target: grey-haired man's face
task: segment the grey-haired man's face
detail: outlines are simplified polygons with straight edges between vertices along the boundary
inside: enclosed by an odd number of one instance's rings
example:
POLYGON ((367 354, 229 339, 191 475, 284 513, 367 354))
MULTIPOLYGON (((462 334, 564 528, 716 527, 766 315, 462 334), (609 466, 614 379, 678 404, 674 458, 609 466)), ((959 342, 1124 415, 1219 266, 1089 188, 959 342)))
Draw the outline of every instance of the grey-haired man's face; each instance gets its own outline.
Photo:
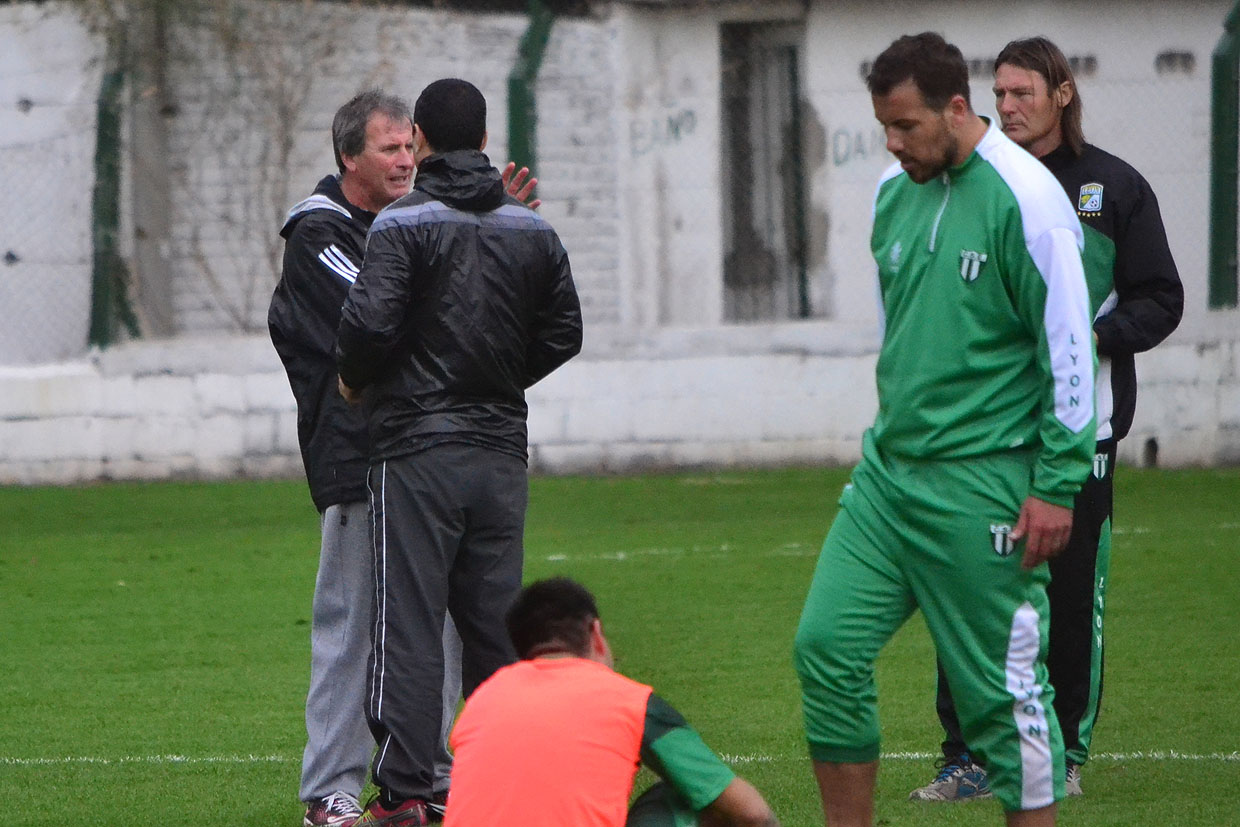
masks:
POLYGON ((413 156, 413 130, 409 120, 394 119, 382 113, 373 113, 367 122, 364 149, 356 156, 343 156, 346 177, 351 178, 364 203, 356 205, 372 212, 377 212, 410 191, 415 166, 413 156))

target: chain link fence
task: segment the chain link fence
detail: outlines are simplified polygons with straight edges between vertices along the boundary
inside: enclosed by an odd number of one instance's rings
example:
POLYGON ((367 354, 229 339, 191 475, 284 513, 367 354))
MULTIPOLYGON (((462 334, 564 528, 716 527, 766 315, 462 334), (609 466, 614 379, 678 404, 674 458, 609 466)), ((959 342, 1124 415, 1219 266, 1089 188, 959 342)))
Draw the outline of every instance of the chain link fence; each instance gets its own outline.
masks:
POLYGON ((85 348, 89 319, 92 246, 90 217, 93 168, 95 110, 101 50, 77 20, 33 4, 0 5, 0 29, 3 33, 4 54, 0 66, 0 202, 0 365, 52 362, 79 355, 85 348))
MULTIPOLYGON (((772 13, 774 5, 709 3, 468 0, 412 3, 128 0, 130 13, 159 13, 158 25, 128 41, 129 55, 162 56, 157 69, 138 73, 131 59, 125 97, 119 247, 127 266, 103 283, 125 289, 144 334, 261 334, 283 247, 276 232, 286 209, 334 167, 328 135, 334 108, 361 87, 378 85, 412 98, 429 78, 463 74, 478 83, 492 104, 489 152, 498 165, 509 159, 534 164, 545 206, 572 253, 588 321, 623 327, 866 320, 875 305, 867 240, 869 205, 877 175, 890 162, 864 92, 865 56, 899 32, 881 28, 868 8, 811 2, 800 17, 772 13), (676 32, 684 52, 648 42, 663 31, 676 32), (854 26, 858 36, 838 36, 822 23, 854 26)), ((31 364, 81 356, 88 346, 98 245, 96 124, 107 51, 102 34, 76 12, 86 1, 75 4, 0 4, 0 173, 0 365, 31 364)), ((1067 45, 1085 102, 1087 138, 1132 163, 1154 184, 1182 273, 1205 273, 1207 245, 1201 212, 1209 186, 1209 24, 1198 19, 1192 36, 1145 35, 1130 45, 1098 34, 1067 45)), ((962 43, 971 66, 976 109, 992 116, 989 53, 962 43)), ((118 288, 104 311, 111 340, 124 335, 125 298, 118 288)), ((963 12, 943 21, 961 30, 963 12)), ((1003 38, 985 36, 993 52, 1003 38)))

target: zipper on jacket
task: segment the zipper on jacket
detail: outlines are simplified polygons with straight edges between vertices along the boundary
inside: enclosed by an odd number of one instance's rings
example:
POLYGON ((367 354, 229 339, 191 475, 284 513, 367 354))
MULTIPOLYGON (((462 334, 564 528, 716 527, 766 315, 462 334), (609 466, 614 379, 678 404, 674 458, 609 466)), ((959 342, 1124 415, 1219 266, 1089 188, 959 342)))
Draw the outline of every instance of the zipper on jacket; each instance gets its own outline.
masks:
POLYGON ((942 177, 945 187, 945 194, 941 205, 936 215, 933 225, 929 243, 928 252, 935 253, 937 234, 941 220, 950 199, 951 180, 948 172, 943 172, 942 177))

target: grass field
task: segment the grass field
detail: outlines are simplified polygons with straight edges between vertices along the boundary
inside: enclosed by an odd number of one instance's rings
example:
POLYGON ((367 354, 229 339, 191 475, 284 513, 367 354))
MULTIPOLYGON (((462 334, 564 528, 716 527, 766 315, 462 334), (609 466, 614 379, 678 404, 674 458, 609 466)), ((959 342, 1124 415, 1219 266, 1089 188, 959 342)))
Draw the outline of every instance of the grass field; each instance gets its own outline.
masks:
MULTIPOLYGON (((310 598, 317 555, 318 522, 301 483, 121 484, 66 489, 0 489, 0 793, 6 825, 298 825, 296 789, 304 733, 301 715, 307 677, 310 598)), ((822 823, 801 737, 798 692, 790 661, 791 639, 812 567, 846 471, 816 469, 613 478, 539 478, 532 483, 527 543, 527 578, 569 573, 596 591, 621 670, 658 688, 738 770, 764 791, 788 827, 822 823)), ((1109 623, 1107 689, 1083 796, 1061 807, 1063 825, 1240 825, 1240 578, 1240 470, 1159 472, 1119 470, 1109 623)), ((928 780, 939 735, 933 709, 933 655, 922 623, 916 616, 887 648, 878 668, 885 744, 877 814, 883 826, 999 824, 997 804, 929 805, 906 802, 907 790, 928 780)))

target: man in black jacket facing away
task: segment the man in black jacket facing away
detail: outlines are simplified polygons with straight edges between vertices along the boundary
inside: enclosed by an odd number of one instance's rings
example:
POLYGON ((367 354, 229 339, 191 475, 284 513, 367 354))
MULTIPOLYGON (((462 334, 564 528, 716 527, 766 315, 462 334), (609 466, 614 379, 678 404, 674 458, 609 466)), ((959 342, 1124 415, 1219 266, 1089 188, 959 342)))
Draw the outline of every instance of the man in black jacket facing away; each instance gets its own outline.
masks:
POLYGON ((414 107, 414 149, 418 172, 414 191, 385 209, 371 226, 364 264, 342 310, 337 349, 341 393, 352 401, 362 400, 370 427, 377 610, 365 711, 379 747, 372 770, 379 793, 358 824, 414 825, 428 823, 426 806, 433 792, 433 758, 444 716, 440 696, 443 679, 442 628, 449 610, 463 641, 462 677, 466 694, 515 656, 504 627, 504 614, 521 587, 527 483, 526 390, 581 350, 580 307, 565 251, 550 224, 504 192, 503 180, 486 157, 485 99, 472 84, 447 78, 425 88, 414 107))
MULTIPOLYGON (((412 119, 405 100, 373 89, 356 96, 340 108, 333 119, 332 138, 339 174, 323 177, 312 195, 293 207, 280 233, 286 240, 282 277, 273 294, 268 317, 270 336, 286 369, 298 408, 298 436, 312 499, 320 514, 322 542, 312 610, 310 686, 306 706, 307 743, 304 751, 299 796, 307 805, 305 826, 349 827, 362 812, 357 800, 375 744, 363 714, 369 632, 374 591, 367 487, 368 443, 365 418, 338 396, 334 344, 342 305, 363 261, 365 238, 377 212, 409 191, 414 168, 412 119)), ((454 710, 460 693, 460 642, 450 627, 444 637, 448 667, 443 688, 444 709, 454 710)), ((445 733, 437 754, 435 793, 446 796, 451 765, 445 733)))
MULTIPOLYGON (((414 169, 412 116, 404 99, 371 89, 355 96, 338 110, 332 123, 332 141, 339 174, 324 176, 310 196, 293 207, 280 233, 286 240, 282 277, 274 292, 267 318, 271 337, 285 367, 298 406, 298 436, 312 499, 320 513, 322 541, 311 623, 312 669, 306 708, 307 739, 299 795, 307 805, 304 827, 349 827, 362 811, 357 801, 374 746, 363 709, 374 588, 367 485, 368 443, 365 418, 358 409, 348 406, 338 393, 334 348, 342 304, 362 265, 366 235, 378 211, 409 192, 414 169)), ((449 620, 445 633, 444 709, 454 713, 460 694, 460 642, 449 620)), ((444 804, 451 766, 446 723, 435 767, 435 803, 444 804)), ((536 182, 510 164, 503 176, 510 193, 524 201, 536 182)))

